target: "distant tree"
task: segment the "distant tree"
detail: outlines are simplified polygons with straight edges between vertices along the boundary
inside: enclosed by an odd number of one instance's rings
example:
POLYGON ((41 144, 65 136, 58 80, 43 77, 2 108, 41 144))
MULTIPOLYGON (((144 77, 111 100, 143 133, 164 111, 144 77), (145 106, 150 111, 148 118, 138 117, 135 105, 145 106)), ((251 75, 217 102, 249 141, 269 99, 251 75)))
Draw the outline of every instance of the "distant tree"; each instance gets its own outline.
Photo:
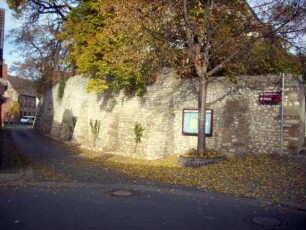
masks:
POLYGON ((15 62, 13 67, 11 69, 16 71, 19 76, 24 78, 36 80, 36 88, 38 93, 43 93, 47 89, 51 87, 52 83, 52 78, 56 72, 62 71, 65 66, 63 64, 63 59, 65 55, 65 50, 62 46, 60 42, 53 37, 54 35, 49 27, 45 25, 36 25, 34 24, 29 27, 24 27, 11 32, 12 35, 14 35, 14 43, 24 60, 23 62, 15 62))
POLYGON ((61 41, 57 39, 57 35, 61 30, 63 23, 66 19, 66 17, 73 7, 77 5, 79 1, 72 0, 68 1, 62 0, 48 0, 44 1, 30 0, 8 0, 8 6, 15 12, 14 16, 22 21, 22 27, 11 31, 12 40, 17 47, 16 52, 19 52, 24 61, 15 63, 12 69, 16 71, 19 76, 26 78, 31 78, 37 80, 37 89, 38 93, 42 93, 52 85, 52 77, 56 74, 67 69, 71 69, 72 67, 63 62, 66 55, 66 50, 61 41))
POLYGON ((270 37, 273 41, 273 39, 280 38, 285 41, 287 46, 289 46, 298 50, 303 49, 305 52, 306 42, 305 38, 306 26, 306 0, 273 0, 275 1, 267 0, 255 0, 253 10, 263 22, 270 26, 270 30, 276 33, 270 33, 270 37))
POLYGON ((18 112, 19 114, 20 108, 20 106, 18 102, 16 101, 14 101, 10 103, 10 106, 7 111, 10 117, 12 117, 16 115, 18 112))
POLYGON ((10 9, 12 9, 15 13, 14 17, 21 18, 27 17, 27 21, 36 22, 44 15, 53 15, 53 19, 54 24, 60 25, 65 20, 66 16, 71 10, 74 6, 78 4, 81 0, 7 0, 8 5, 10 9))

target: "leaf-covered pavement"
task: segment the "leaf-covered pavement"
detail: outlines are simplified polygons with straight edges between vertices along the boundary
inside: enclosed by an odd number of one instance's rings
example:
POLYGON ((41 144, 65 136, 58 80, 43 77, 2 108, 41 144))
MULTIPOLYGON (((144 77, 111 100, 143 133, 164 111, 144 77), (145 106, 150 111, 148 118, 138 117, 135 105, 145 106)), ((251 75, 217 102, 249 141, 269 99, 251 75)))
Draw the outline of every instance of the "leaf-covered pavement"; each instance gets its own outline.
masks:
POLYGON ((171 157, 166 159, 156 160, 143 160, 114 155, 98 155, 87 151, 83 151, 82 156, 91 159, 105 169, 112 171, 121 172, 133 177, 137 177, 160 181, 166 183, 189 186, 194 186, 206 190, 210 190, 239 196, 243 196, 267 200, 275 202, 297 203, 306 207, 306 185, 305 181, 306 173, 305 171, 306 161, 306 156, 288 156, 266 155, 247 155, 228 159, 220 163, 198 168, 186 168, 178 165, 178 157, 171 157))
POLYGON ((178 165, 178 157, 173 157, 157 160, 144 160, 109 154, 98 153, 82 150, 72 146, 63 145, 54 143, 45 148, 46 143, 37 136, 30 141, 36 141, 36 148, 37 154, 24 154, 34 170, 34 176, 32 180, 39 182, 49 181, 60 182, 103 183, 128 183, 155 184, 157 185, 166 183, 171 184, 196 187, 204 190, 208 190, 240 196, 244 196, 277 202, 296 203, 306 207, 306 185, 305 181, 306 173, 306 155, 288 156, 266 155, 252 154, 228 159, 220 163, 198 168, 185 168, 178 165))

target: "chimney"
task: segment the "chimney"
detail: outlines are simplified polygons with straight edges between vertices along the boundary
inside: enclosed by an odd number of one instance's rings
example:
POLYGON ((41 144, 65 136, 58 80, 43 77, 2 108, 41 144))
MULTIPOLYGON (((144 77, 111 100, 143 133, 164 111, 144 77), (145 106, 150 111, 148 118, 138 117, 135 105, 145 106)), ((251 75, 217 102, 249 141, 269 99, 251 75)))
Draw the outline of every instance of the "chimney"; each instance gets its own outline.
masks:
POLYGON ((8 68, 7 64, 3 64, 2 73, 2 79, 7 80, 8 80, 8 70, 7 72, 8 68))

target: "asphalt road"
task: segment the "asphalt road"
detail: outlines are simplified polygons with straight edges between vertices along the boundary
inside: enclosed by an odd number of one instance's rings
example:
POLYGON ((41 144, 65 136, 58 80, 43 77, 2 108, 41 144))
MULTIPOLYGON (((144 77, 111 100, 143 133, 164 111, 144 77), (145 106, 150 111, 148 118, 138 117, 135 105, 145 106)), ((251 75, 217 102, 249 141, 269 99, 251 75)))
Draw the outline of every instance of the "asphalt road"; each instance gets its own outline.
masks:
POLYGON ((305 211, 276 206, 266 202, 243 198, 237 198, 221 194, 196 190, 191 188, 175 187, 155 182, 139 180, 125 175, 106 170, 81 157, 76 153, 68 149, 63 145, 36 134, 28 127, 13 127, 13 140, 21 151, 29 158, 34 169, 33 176, 25 180, 13 181, 8 183, 0 184, 0 229, 116 229, 174 229, 178 230, 187 229, 305 229, 306 223, 306 215, 305 211))

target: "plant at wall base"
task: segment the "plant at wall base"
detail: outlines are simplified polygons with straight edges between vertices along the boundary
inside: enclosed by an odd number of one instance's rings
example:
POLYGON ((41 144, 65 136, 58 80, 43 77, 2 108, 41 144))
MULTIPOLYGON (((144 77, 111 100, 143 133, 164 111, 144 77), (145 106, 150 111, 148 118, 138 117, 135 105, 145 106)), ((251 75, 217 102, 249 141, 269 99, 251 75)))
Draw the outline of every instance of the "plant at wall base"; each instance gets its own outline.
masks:
POLYGON ((8 111, 8 112, 10 115, 11 116, 12 116, 19 112, 20 110, 20 106, 18 102, 16 101, 14 101, 8 111))
POLYGON ((91 118, 90 123, 91 131, 93 135, 93 138, 94 146, 96 146, 96 141, 98 138, 100 130, 101 122, 102 121, 97 120, 93 121, 91 118))
POLYGON ((73 131, 76 125, 77 119, 77 117, 72 117, 71 122, 72 120, 72 125, 73 131))
POLYGON ((142 139, 144 129, 143 128, 141 124, 137 123, 135 123, 134 128, 135 138, 136 144, 140 143, 141 141, 141 137, 142 139))
POLYGON ((211 149, 207 149, 207 151, 205 155, 203 156, 200 155, 198 151, 199 150, 193 149, 191 149, 189 150, 183 154, 183 157, 194 158, 211 158, 209 159, 215 158, 224 157, 224 154, 221 152, 217 150, 211 149))
POLYGON ((59 101, 63 98, 66 85, 66 79, 65 77, 61 77, 61 79, 59 83, 57 98, 59 101))

